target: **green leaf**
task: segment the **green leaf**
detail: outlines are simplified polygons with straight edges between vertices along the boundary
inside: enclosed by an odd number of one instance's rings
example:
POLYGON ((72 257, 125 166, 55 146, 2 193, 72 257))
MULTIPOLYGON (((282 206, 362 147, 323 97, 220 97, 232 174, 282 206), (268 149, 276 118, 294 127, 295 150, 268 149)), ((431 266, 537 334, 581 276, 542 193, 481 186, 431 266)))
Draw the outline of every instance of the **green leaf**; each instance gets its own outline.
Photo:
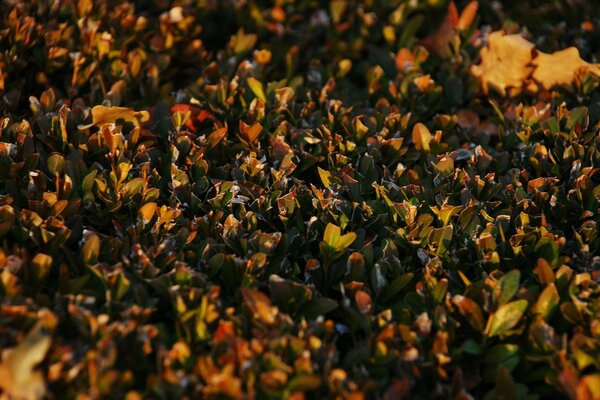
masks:
POLYGON ((300 312, 308 319, 314 319, 322 315, 324 315, 332 311, 338 307, 338 302, 330 298, 324 297, 319 297, 312 299, 301 308, 300 312))
POLYGON ((59 153, 53 153, 48 157, 47 164, 49 172, 53 175, 57 175, 63 172, 66 163, 65 159, 63 155, 59 153))
POLYGON ((500 306, 506 303, 512 299, 517 292, 519 288, 520 278, 520 271, 515 269, 509 272, 500 278, 496 287, 497 305, 500 306))
POLYGON ((380 297, 381 295, 381 301, 385 303, 393 299, 393 297, 401 291, 412 279, 414 275, 413 273, 406 273, 395 278, 390 285, 386 286, 382 291, 380 297))
POLYGON ((502 305, 498 310, 489 317, 488 324, 486 330, 488 338, 501 335, 516 326, 522 317, 528 305, 527 300, 518 300, 516 301, 502 305))
POLYGON ((547 322, 554 312, 557 307, 559 303, 560 299, 557 289, 553 282, 544 289, 536 302, 533 306, 531 310, 533 314, 537 314, 541 315, 547 322))

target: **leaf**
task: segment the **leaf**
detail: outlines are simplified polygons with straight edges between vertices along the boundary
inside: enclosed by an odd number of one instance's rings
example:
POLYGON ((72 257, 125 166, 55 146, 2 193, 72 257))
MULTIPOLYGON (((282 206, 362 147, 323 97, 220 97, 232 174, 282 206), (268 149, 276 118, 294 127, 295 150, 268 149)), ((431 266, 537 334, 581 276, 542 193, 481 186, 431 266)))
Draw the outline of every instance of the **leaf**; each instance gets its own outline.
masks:
POLYGON ((373 307, 373 302, 371 296, 363 290, 360 290, 355 293, 355 301, 359 312, 363 314, 368 314, 372 311, 373 307))
POLYGON ((414 143, 417 150, 426 152, 430 152, 430 143, 432 139, 431 133, 427 127, 423 124, 419 122, 414 125, 412 132, 412 139, 414 143))
POLYGON ((303 306, 300 311, 307 319, 314 319, 326 314, 332 311, 338 307, 338 302, 330 298, 324 297, 314 297, 310 301, 303 306))
POLYGON ((541 315, 547 322, 556 309, 559 303, 560 299, 557 289, 554 283, 551 283, 543 290, 535 304, 533 306, 531 310, 532 313, 541 315))
POLYGON ((479 305, 471 299, 467 297, 460 295, 455 295, 452 300, 458 309, 461 314, 473 328, 480 332, 484 330, 484 320, 483 313, 479 305))
POLYGON ((343 251, 346 249, 356 240, 357 234, 353 232, 350 232, 346 234, 341 236, 336 244, 335 249, 337 252, 343 251))
POLYGON ((335 248, 336 245, 341 235, 341 228, 331 223, 328 223, 325 230, 324 235, 324 240, 330 248, 335 248))
POLYGON ((240 136, 246 141, 251 144, 252 144, 258 141, 259 136, 263 129, 262 125, 257 122, 250 126, 246 125, 240 119, 240 136))
POLYGON ((50 271, 53 259, 52 257, 43 253, 39 253, 35 255, 32 261, 33 273, 35 274, 33 277, 35 282, 39 283, 43 282, 50 271))
POLYGON ((515 269, 516 270, 512 270, 500 278, 497 284, 496 291, 497 305, 500 306, 510 301, 517 292, 519 288, 520 278, 520 271, 515 269))
POLYGON ((518 324, 528 306, 527 300, 518 300, 513 302, 505 304, 498 308, 498 310, 490 316, 486 329, 486 333, 488 337, 498 336, 503 334, 518 324))
POLYGON ((331 182, 330 180, 331 176, 331 173, 322 169, 319 167, 317 167, 317 170, 319 174, 319 176, 324 186, 326 187, 330 186, 331 182))
POLYGON ((466 5, 463 10, 457 22, 456 27, 461 30, 465 30, 469 28, 472 24, 476 16, 478 8, 478 1, 472 1, 466 5))
POLYGON ((269 297, 257 290, 242 286, 241 291, 244 303, 252 313, 254 318, 259 321, 269 325, 275 322, 278 311, 277 307, 272 307, 269 297))
POLYGON ((139 209, 138 214, 142 219, 143 223, 147 223, 151 221, 154 216, 157 205, 153 202, 150 202, 145 204, 139 209))
POLYGON ((254 95, 265 103, 267 102, 267 99, 263 88, 263 84, 255 78, 253 77, 247 77, 247 82, 254 95))
POLYGON ((48 157, 47 164, 49 172, 53 175, 57 175, 62 173, 65 167, 66 161, 63 155, 59 153, 53 153, 48 157))
POLYGON ((494 346, 488 349, 485 353, 483 362, 486 364, 491 364, 496 365, 500 364, 504 365, 510 369, 513 369, 515 365, 516 367, 515 360, 518 365, 519 357, 518 358, 519 349, 519 345, 506 343, 494 346))
POLYGON ((102 126, 100 125, 115 123, 119 120, 123 120, 126 122, 130 122, 137 126, 138 126, 142 123, 147 122, 150 118, 148 111, 136 111, 130 108, 122 107, 114 107, 96 106, 92 108, 92 115, 93 125, 102 126))
POLYGON ((600 64, 590 64, 581 59, 579 51, 576 47, 571 47, 549 54, 539 52, 532 62, 535 69, 533 73, 533 79, 545 89, 550 89, 556 86, 569 86, 573 84, 578 73, 591 73, 600 76, 600 64))
POLYGON ((536 266, 534 272, 537 276, 540 282, 545 285, 555 282, 555 276, 551 266, 544 258, 538 258, 536 266))
POLYGON ((81 251, 82 253, 82 258, 83 262, 87 264, 91 264, 96 263, 100 252, 100 248, 101 244, 100 237, 95 233, 90 233, 86 239, 81 251))
POLYGON ((381 297, 381 301, 385 303, 393 299, 393 297, 401 291, 412 279, 414 275, 413 273, 407 273, 397 276, 392 282, 392 283, 385 287, 382 291, 380 295, 381 297))
POLYGON ((532 56, 534 45, 526 40, 518 34, 505 35, 500 30, 489 34, 488 45, 480 50, 481 64, 471 66, 471 73, 481 82, 483 93, 488 94, 491 88, 497 91, 503 96, 512 95, 521 92, 525 81, 531 74, 534 68, 531 64, 532 56))
POLYGON ((224 139, 227 135, 227 127, 223 127, 216 130, 209 135, 205 142, 206 146, 210 148, 214 147, 224 139))
POLYGON ((423 40, 420 43, 428 49, 442 57, 447 57, 451 54, 450 47, 456 35, 456 30, 466 30, 471 26, 476 16, 478 5, 478 1, 471 1, 463 10, 459 17, 455 2, 451 1, 448 6, 446 17, 436 32, 423 40))
POLYGON ((43 374, 33 370, 35 366, 41 362, 45 357, 51 345, 51 339, 50 335, 44 332, 41 320, 29 331, 22 342, 18 344, 15 348, 4 350, 2 360, 0 364, 0 386, 9 398, 22 399, 42 399, 46 391, 46 386, 43 374))

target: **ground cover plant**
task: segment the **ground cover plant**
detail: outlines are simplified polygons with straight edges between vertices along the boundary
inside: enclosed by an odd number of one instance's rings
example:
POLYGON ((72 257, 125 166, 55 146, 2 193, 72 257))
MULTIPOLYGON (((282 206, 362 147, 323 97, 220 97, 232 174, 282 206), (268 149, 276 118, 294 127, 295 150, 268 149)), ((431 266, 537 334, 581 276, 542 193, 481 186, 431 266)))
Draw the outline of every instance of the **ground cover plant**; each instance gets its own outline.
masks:
POLYGON ((600 134, 600 5, 593 1, 569 0, 505 2, 490 1, 316 0, 138 0, 4 0, 0 10, 0 399, 126 398, 357 399, 443 398, 462 399, 600 399, 600 134))

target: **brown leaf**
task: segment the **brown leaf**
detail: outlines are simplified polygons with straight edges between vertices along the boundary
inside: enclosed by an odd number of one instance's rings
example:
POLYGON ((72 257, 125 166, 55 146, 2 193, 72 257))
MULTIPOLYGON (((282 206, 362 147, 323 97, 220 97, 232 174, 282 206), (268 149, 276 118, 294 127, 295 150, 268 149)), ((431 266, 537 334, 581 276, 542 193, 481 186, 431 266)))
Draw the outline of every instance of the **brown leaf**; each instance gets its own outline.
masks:
POLYGON ((505 96, 508 94, 518 94, 522 89, 526 80, 530 77, 534 67, 531 64, 534 45, 526 40, 518 34, 505 35, 501 31, 490 33, 488 46, 481 49, 481 64, 471 66, 471 73, 480 80, 483 92, 487 94, 491 88, 497 90, 501 95, 505 96))

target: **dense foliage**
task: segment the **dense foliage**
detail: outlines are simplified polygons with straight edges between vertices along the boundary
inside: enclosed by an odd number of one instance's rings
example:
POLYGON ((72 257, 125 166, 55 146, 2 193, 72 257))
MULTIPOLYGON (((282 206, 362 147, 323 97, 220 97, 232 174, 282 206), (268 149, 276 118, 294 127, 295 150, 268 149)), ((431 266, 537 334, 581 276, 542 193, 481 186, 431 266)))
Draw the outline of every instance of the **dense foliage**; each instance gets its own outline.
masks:
POLYGON ((0 9, 0 398, 351 398, 506 398, 600 398, 600 77, 600 7, 592 1, 467 2, 383 0, 347 1, 167 0, 6 0, 0 9))

